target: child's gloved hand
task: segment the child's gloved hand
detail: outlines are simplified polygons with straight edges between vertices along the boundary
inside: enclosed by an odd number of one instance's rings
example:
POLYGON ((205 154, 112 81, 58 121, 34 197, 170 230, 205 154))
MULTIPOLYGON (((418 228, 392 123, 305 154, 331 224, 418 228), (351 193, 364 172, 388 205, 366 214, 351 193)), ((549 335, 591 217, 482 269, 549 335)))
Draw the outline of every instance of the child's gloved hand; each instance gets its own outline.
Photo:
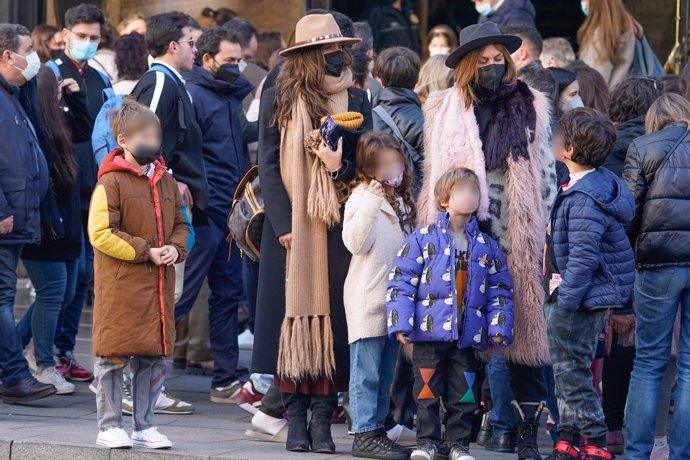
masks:
POLYGON ((179 256, 177 249, 174 246, 168 245, 161 247, 161 263, 169 266, 174 264, 177 260, 179 256))
POLYGON ((409 342, 409 337, 403 332, 397 332, 395 336, 397 341, 404 345, 408 344, 409 342))

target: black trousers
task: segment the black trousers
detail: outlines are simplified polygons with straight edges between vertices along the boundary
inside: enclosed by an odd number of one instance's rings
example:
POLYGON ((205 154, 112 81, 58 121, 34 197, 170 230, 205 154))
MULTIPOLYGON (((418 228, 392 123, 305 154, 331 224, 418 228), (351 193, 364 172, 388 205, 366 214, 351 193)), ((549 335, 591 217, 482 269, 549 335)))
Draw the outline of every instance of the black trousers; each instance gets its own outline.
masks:
POLYGON ((603 408, 605 416, 605 422, 610 432, 620 430, 624 427, 624 415, 631 375, 636 352, 635 347, 623 347, 618 344, 618 336, 614 333, 611 339, 612 343, 611 351, 609 356, 605 357, 603 372, 603 408))
POLYGON ((528 403, 541 402, 547 400, 547 391, 543 371, 543 367, 533 367, 507 362, 510 373, 510 383, 515 399, 519 403, 528 403))
POLYGON ((414 344, 413 361, 415 380, 413 393, 417 403, 417 440, 420 445, 428 443, 440 446, 442 439, 440 412, 440 401, 442 397, 446 413, 446 437, 450 446, 469 445, 472 428, 474 413, 478 405, 480 384, 477 378, 479 363, 474 348, 459 349, 456 342, 418 342, 414 344))

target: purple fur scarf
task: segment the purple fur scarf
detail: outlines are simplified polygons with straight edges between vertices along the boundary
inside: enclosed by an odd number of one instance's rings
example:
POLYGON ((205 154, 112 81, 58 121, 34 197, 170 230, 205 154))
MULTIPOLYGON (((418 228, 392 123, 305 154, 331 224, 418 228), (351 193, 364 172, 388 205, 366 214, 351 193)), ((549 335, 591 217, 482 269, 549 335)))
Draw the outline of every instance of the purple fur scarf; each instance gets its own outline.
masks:
POLYGON ((495 92, 482 87, 476 87, 475 93, 481 105, 490 105, 492 121, 489 125, 484 151, 487 170, 506 169, 509 153, 514 161, 520 158, 529 159, 528 145, 534 141, 537 117, 534 107, 534 96, 528 85, 517 79, 514 83, 502 85, 495 92))

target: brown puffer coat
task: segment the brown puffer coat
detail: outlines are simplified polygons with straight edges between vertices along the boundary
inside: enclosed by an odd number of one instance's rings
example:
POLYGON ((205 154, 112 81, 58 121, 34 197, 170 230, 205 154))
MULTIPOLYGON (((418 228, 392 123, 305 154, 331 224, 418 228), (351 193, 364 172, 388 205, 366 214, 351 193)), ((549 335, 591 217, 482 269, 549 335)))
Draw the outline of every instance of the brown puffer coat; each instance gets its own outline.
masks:
POLYGON ((187 230, 181 208, 181 200, 176 182, 167 172, 162 159, 156 161, 153 179, 141 174, 125 160, 121 149, 116 149, 105 158, 99 172, 99 179, 92 196, 88 224, 89 239, 94 249, 94 269, 95 291, 93 326, 93 351, 95 356, 129 356, 133 355, 168 356, 172 354, 174 339, 174 295, 175 267, 156 266, 149 259, 149 248, 171 245, 178 249, 180 263, 186 256, 187 230))

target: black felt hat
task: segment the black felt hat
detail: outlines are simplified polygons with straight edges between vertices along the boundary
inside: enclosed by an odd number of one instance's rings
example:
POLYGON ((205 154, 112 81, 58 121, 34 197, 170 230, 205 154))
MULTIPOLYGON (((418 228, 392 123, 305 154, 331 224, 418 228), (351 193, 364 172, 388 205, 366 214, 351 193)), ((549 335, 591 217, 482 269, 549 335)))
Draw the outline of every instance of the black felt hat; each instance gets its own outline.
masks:
POLYGON ((492 22, 483 22, 485 23, 468 26, 461 30, 459 37, 459 41, 460 45, 450 54, 445 63, 447 67, 455 69, 462 58, 469 52, 487 45, 502 45, 506 47, 511 54, 518 50, 522 43, 522 39, 517 36, 503 34, 496 24, 492 22))

